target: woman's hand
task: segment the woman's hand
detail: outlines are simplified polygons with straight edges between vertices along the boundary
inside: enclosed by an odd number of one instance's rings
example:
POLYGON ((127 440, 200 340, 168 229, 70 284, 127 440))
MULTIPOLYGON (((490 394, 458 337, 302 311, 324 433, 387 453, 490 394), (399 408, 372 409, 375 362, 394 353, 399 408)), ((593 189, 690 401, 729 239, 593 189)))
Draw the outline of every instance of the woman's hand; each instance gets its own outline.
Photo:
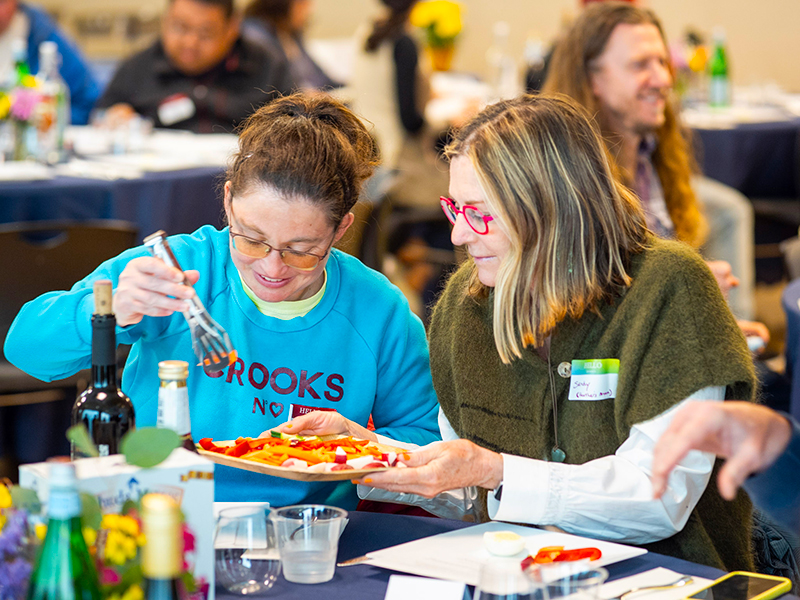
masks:
POLYGON ((500 454, 485 449, 467 440, 455 440, 435 444, 408 454, 408 460, 402 460, 409 468, 395 468, 371 474, 357 482, 362 484, 397 492, 412 493, 431 498, 442 492, 469 486, 477 486, 489 489, 495 489, 503 479, 503 460, 500 454))
POLYGON ((268 437, 271 431, 278 431, 282 433, 298 435, 321 435, 340 434, 349 435, 356 438, 377 441, 377 437, 374 433, 334 411, 314 411, 297 417, 288 422, 262 433, 259 437, 268 437))
POLYGON ((140 322, 144 316, 164 317, 170 315, 174 312, 183 310, 185 300, 195 295, 195 290, 191 287, 199 278, 199 272, 195 271, 182 272, 178 269, 168 266, 156 257, 140 257, 130 261, 120 275, 118 284, 113 297, 113 308, 118 324, 123 327, 140 322), (190 285, 183 285, 184 275, 190 285))

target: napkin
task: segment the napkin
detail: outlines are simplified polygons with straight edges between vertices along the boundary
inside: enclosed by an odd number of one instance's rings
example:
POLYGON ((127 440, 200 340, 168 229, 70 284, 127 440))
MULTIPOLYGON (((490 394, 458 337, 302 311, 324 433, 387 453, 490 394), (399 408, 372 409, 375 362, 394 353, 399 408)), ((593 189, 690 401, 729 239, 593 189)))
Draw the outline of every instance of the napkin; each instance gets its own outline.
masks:
MULTIPOLYGON (((680 578, 683 574, 662 567, 658 567, 635 575, 619 579, 603 585, 600 589, 599 596, 600 600, 607 600, 618 596, 634 588, 655 585, 668 584, 680 578)), ((711 580, 695 576, 692 583, 675 588, 663 590, 650 590, 631 595, 625 600, 682 600, 702 588, 710 584, 711 580)))

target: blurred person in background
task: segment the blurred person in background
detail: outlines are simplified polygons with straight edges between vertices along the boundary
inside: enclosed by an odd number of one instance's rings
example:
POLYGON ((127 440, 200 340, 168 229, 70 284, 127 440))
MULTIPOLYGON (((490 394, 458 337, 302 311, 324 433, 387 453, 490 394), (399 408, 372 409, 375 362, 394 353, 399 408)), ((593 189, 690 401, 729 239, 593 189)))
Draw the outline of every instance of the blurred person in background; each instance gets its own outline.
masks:
POLYGON ((447 192, 447 164, 438 156, 435 146, 437 132, 428 130, 423 111, 429 98, 429 76, 420 63, 417 44, 409 31, 409 17, 417 0, 380 0, 382 14, 359 27, 356 33, 356 50, 353 79, 350 86, 355 112, 373 125, 372 132, 380 148, 383 161, 384 191, 391 204, 397 224, 389 241, 389 251, 395 254, 404 270, 398 276, 407 294, 414 297, 417 313, 425 319, 428 307, 433 301, 442 267, 427 260, 430 248, 452 251, 449 235, 449 227, 438 206, 438 198, 447 192))
POLYGON ((199 133, 229 132, 262 104, 292 89, 288 66, 283 57, 260 45, 243 38, 240 34, 240 17, 234 10, 233 0, 171 0, 162 21, 161 36, 153 45, 123 62, 97 104, 98 108, 109 109, 106 114, 109 121, 122 120, 137 113, 152 120, 155 126, 188 130, 199 133))
POLYGON ((326 74, 307 52, 303 42, 303 33, 310 21, 313 9, 313 0, 253 0, 244 10, 243 34, 247 37, 271 47, 287 61, 294 90, 330 89, 341 85, 326 74))
POLYGON ((83 125, 88 122, 89 115, 100 93, 100 88, 85 59, 73 41, 69 40, 46 13, 42 9, 14 0, 0 0, 0 82, 8 81, 8 73, 14 73, 14 59, 12 51, 12 41, 16 39, 25 40, 27 45, 27 60, 31 73, 37 73, 39 68, 39 45, 46 40, 56 42, 61 58, 60 73, 70 91, 71 109, 71 124, 83 125))
MULTIPOLYGON (((745 290, 731 306, 745 335, 755 344, 765 345, 769 340, 769 331, 762 323, 746 320, 752 314, 753 256, 753 210, 744 196, 710 179, 694 177, 697 170, 691 145, 680 124, 678 111, 671 96, 673 80, 665 36, 660 21, 652 11, 627 2, 592 2, 573 23, 554 50, 543 92, 567 94, 585 106, 597 120, 621 180, 637 194, 644 208, 649 228, 660 237, 677 239, 699 249, 702 245, 707 258, 726 258, 706 261, 726 298, 740 283, 740 277, 746 278, 745 290)), ((785 386, 779 385, 775 404, 784 404, 785 386)), ((772 375, 763 368, 762 378, 772 375)))

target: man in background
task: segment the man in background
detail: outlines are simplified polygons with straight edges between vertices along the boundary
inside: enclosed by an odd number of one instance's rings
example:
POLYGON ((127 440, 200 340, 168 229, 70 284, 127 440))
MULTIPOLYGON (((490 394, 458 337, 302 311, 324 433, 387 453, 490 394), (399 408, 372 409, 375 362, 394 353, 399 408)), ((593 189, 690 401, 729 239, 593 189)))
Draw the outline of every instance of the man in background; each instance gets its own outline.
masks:
POLYGON ((13 40, 25 40, 27 45, 27 60, 31 73, 37 73, 39 66, 39 45, 46 40, 55 42, 61 57, 60 73, 70 91, 72 124, 81 125, 86 124, 90 113, 100 93, 100 89, 85 60, 74 43, 68 39, 43 10, 15 0, 0 0, 0 83, 7 82, 14 71, 14 58, 12 52, 13 40))
POLYGON ((155 126, 189 130, 200 133, 217 132, 231 132, 236 125, 261 105, 279 95, 292 91, 287 62, 266 48, 240 36, 240 18, 234 11, 233 0, 170 0, 162 25, 160 39, 150 47, 123 62, 98 103, 98 108, 108 108, 110 119, 131 117, 135 112, 152 120, 155 126))
MULTIPOLYGON (((680 125, 672 93, 673 77, 663 28, 653 11, 625 2, 591 2, 556 44, 542 92, 567 94, 585 107, 596 120, 620 178, 639 197, 650 229, 660 237, 678 239, 700 249, 717 281, 753 351, 759 353, 769 341, 770 333, 764 324, 752 321, 755 279, 753 210, 748 200, 736 191, 710 179, 698 176, 691 145, 680 125)), ((774 408, 785 408, 788 402, 788 389, 782 376, 769 370, 763 362, 755 361, 765 402, 774 408)))
MULTIPOLYGON (((658 236, 678 239, 698 248, 705 242, 702 250, 724 294, 741 283, 741 289, 731 293, 730 305, 738 319, 752 319, 754 276, 753 212, 749 202, 736 191, 705 178, 697 177, 692 148, 680 125, 678 111, 672 96, 673 79, 663 28, 653 11, 625 2, 591 2, 572 24, 555 48, 543 89, 547 93, 564 93, 578 101, 595 117, 623 182, 633 189, 642 202, 649 228, 658 236)), ((768 339, 769 333, 762 324, 741 321, 746 334, 768 339)))

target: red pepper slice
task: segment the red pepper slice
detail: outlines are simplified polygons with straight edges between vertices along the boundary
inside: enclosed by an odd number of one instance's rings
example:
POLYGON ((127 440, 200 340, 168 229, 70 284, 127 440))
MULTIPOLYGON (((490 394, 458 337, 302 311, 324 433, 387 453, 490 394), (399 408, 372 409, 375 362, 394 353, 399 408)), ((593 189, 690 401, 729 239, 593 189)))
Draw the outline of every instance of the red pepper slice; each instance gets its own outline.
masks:
POLYGON ((198 442, 201 448, 207 451, 218 452, 224 452, 224 448, 217 445, 213 442, 212 438, 201 438, 198 442))
POLYGON ((554 560, 554 562, 562 562, 582 560, 586 559, 590 560, 598 560, 601 556, 601 552, 598 548, 591 547, 577 549, 567 550, 558 555, 554 560))
POLYGON ((561 546, 555 546, 553 547, 544 547, 539 550, 535 556, 529 556, 521 561, 521 568, 525 570, 534 564, 546 564, 556 562, 567 562, 587 559, 591 561, 599 559, 602 555, 601 551, 597 548, 591 547, 566 550, 561 546))
POLYGON ((239 457, 251 451, 250 445, 248 440, 243 439, 234 446, 227 449, 225 453, 226 455, 234 457, 239 457))

